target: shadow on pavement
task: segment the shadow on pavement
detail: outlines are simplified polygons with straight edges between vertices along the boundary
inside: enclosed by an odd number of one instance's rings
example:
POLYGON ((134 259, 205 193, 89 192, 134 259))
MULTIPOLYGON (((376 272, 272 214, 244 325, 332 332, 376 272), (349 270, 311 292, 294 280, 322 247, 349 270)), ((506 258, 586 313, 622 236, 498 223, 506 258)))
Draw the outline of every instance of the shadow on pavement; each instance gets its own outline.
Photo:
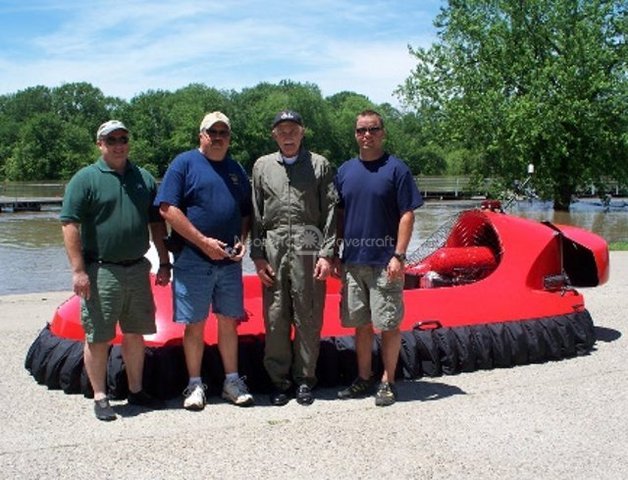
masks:
POLYGON ((596 340, 609 343, 618 340, 622 335, 620 331, 613 329, 604 327, 594 326, 595 332, 596 340))

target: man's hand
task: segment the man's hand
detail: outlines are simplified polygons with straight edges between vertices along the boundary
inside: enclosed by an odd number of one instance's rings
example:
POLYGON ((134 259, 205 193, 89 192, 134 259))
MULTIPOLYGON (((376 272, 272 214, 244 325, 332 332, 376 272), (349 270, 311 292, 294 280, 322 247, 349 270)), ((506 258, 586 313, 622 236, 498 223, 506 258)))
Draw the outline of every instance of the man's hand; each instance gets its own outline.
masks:
POLYGON ((234 261, 241 262, 243 259, 247 251, 246 246, 245 244, 239 241, 234 245, 233 249, 236 253, 234 255, 230 256, 230 259, 234 261))
POLYGON ((210 259, 215 260, 221 260, 230 257, 228 253, 223 249, 228 245, 226 243, 210 237, 204 237, 202 244, 202 250, 210 259))
POLYGON ((272 286, 275 281, 275 273, 269 263, 264 259, 258 259, 254 261, 255 267, 259 278, 263 285, 268 286, 272 286))
POLYGON ((404 274, 405 267, 404 263, 397 258, 396 257, 392 257, 387 267, 387 274, 389 279, 403 278, 404 274))
POLYGON ((332 269, 332 265, 330 259, 324 257, 320 257, 317 261, 314 271, 314 278, 317 280, 325 280, 331 273, 332 269))
POLYGON ((331 268, 331 274, 334 278, 341 279, 342 275, 342 264, 340 258, 336 257, 334 257, 331 268))
POLYGON ((161 286, 166 286, 170 282, 171 274, 171 268, 172 268, 170 264, 162 264, 159 268, 156 275, 155 280, 155 284, 161 286))
POLYGON ((72 277, 73 285, 73 290, 76 295, 87 300, 90 298, 90 292, 91 286, 89 278, 85 271, 80 271, 74 273, 72 277))

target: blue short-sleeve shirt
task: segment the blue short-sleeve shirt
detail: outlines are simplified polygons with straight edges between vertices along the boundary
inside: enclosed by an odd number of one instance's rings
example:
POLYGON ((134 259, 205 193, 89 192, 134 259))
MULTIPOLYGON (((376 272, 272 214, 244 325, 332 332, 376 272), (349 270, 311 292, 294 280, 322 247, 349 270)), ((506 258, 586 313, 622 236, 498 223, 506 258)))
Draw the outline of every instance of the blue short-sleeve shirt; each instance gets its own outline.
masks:
POLYGON ((181 209, 192 223, 203 235, 221 240, 232 247, 241 236, 242 219, 251 214, 251 189, 249 180, 243 168, 228 155, 223 161, 210 161, 199 150, 195 149, 179 154, 172 162, 167 171, 159 188, 155 203, 158 207, 161 203, 168 203, 181 209))
POLYGON ((356 157, 341 165, 335 177, 335 183, 339 196, 339 207, 344 210, 343 263, 368 265, 382 267, 388 264, 396 246, 399 224, 402 215, 406 212, 415 210, 423 204, 423 200, 412 175, 406 164, 395 156, 386 154, 376 161, 363 161, 356 157))

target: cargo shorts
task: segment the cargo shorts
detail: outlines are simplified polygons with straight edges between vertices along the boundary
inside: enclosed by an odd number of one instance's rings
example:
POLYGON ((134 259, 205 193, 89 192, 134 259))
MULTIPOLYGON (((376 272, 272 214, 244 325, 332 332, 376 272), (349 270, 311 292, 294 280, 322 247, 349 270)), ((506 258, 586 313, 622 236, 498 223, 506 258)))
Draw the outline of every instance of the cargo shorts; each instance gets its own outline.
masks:
POLYGON ((90 299, 81 301, 81 318, 87 343, 110 342, 116 336, 116 326, 119 322, 121 332, 126 333, 147 335, 156 333, 155 316, 155 306, 149 276, 151 266, 149 261, 144 258, 136 264, 129 266, 110 264, 91 263, 86 268, 91 284, 90 299))
POLYGON ((403 278, 389 279, 385 267, 374 267, 367 265, 345 265, 343 267, 343 282, 341 300, 341 319, 343 327, 352 328, 367 325, 372 323, 375 328, 382 331, 393 330, 399 327, 404 314, 403 295, 403 278))

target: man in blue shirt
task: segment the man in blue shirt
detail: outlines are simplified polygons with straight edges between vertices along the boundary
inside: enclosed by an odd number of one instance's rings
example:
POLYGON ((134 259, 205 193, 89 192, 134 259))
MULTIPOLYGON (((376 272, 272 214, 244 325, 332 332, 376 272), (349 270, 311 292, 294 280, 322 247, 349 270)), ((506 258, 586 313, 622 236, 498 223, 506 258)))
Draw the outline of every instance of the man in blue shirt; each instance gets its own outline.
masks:
POLYGON ((238 371, 238 346, 237 323, 244 318, 242 271, 241 261, 246 251, 245 245, 250 226, 251 204, 250 184, 244 170, 228 153, 231 135, 230 119, 220 112, 213 112, 204 116, 199 133, 200 147, 178 155, 168 168, 155 201, 163 217, 170 225, 181 243, 181 248, 174 252, 173 283, 174 320, 185 325, 183 344, 189 378, 188 386, 184 392, 184 408, 191 410, 202 410, 206 404, 205 387, 201 379, 201 367, 204 350, 204 327, 211 307, 218 320, 218 346, 226 375, 221 396, 239 406, 250 406, 254 401, 238 371))
POLYGON ((400 323, 403 316, 403 288, 405 255, 412 233, 414 222, 414 210, 423 204, 422 197, 407 166, 399 159, 386 153, 383 148, 385 133, 383 120, 377 112, 368 109, 357 116, 355 135, 359 148, 359 156, 344 163, 337 172, 335 183, 339 196, 338 239, 342 239, 342 265, 343 293, 341 301, 342 326, 355 328, 358 376, 350 386, 338 392, 338 397, 342 399, 361 397, 371 392, 373 386, 371 358, 374 328, 382 332, 382 355, 384 370, 375 395, 375 405, 380 406, 392 405, 396 400, 395 374, 401 343, 400 323))

